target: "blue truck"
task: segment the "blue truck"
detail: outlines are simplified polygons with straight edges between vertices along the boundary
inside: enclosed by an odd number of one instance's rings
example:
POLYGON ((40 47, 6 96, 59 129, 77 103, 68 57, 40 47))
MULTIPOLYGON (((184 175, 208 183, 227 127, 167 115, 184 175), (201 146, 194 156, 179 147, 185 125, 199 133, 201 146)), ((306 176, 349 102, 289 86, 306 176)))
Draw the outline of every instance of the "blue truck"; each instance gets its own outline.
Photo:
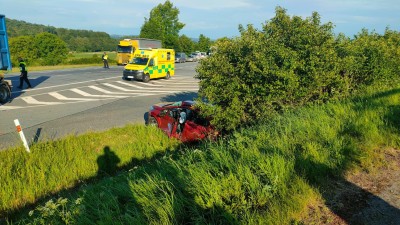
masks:
POLYGON ((0 103, 5 103, 9 101, 11 97, 11 86, 8 82, 4 80, 4 72, 2 71, 7 71, 7 70, 11 71, 12 67, 10 57, 10 53, 8 45, 8 39, 7 34, 5 17, 4 15, 0 15, 0 103))

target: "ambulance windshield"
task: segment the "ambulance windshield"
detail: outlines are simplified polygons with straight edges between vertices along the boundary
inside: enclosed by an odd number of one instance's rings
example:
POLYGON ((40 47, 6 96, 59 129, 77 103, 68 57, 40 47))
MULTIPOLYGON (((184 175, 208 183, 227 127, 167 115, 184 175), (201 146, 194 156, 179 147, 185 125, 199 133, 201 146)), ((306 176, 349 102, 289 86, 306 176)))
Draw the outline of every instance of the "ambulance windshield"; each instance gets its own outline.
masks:
POLYGON ((131 64, 140 65, 147 65, 147 63, 149 59, 147 58, 138 57, 134 57, 129 63, 131 64))

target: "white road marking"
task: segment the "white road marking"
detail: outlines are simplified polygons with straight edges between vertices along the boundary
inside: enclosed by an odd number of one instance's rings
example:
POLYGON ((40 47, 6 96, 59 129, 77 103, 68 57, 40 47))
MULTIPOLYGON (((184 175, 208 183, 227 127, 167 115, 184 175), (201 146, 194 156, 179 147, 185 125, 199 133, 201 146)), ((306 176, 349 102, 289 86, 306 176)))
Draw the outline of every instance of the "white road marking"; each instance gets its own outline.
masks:
MULTIPOLYGON (((147 86, 158 87, 162 87, 165 85, 157 85, 152 83, 152 81, 149 82, 151 83, 146 83, 142 82, 141 84, 147 86)), ((122 83, 128 85, 128 83, 126 82, 119 81, 117 82, 122 83)))
POLYGON ((14 109, 23 108, 20 106, 9 106, 1 105, 0 103, 0 111, 10 110, 14 109))
MULTIPOLYGON (((130 94, 128 93, 127 92, 136 93, 134 92, 145 93, 141 90, 130 90, 126 89, 126 92, 114 92, 109 91, 99 87, 94 86, 90 86, 88 87, 98 91, 108 94, 130 94)), ((150 91, 146 91, 146 93, 174 93, 177 91, 152 91, 148 90, 150 91)))
POLYGON ((188 83, 185 79, 185 81, 179 80, 173 80, 169 79, 171 80, 166 80, 162 82, 160 81, 151 81, 158 84, 159 83, 164 83, 165 85, 165 82, 172 83, 174 84, 167 84, 170 85, 179 85, 183 84, 181 85, 192 84, 196 84, 196 85, 200 82, 196 81, 188 81, 188 83))
POLYGON ((102 99, 86 98, 74 98, 66 97, 57 92, 52 92, 48 93, 48 94, 58 99, 59 100, 77 101, 93 101, 100 100, 102 99))
MULTIPOLYGON (((118 78, 116 77, 108 77, 110 78, 105 78, 93 80, 87 81, 77 82, 71 83, 60 85, 49 86, 40 88, 35 87, 34 89, 29 89, 21 91, 16 91, 11 93, 17 93, 29 91, 40 90, 52 88, 58 87, 62 87, 71 85, 87 83, 99 81, 113 79, 118 78)), ((120 77, 119 75, 118 77, 120 77)))
POLYGON ((22 97, 22 101, 23 99, 26 103, 31 104, 49 105, 53 105, 60 104, 60 102, 45 102, 39 101, 30 96, 26 96, 28 97, 22 97))
MULTIPOLYGON (((173 90, 179 88, 181 92, 182 89, 188 90, 188 88, 196 88, 194 89, 189 89, 192 90, 198 91, 198 85, 195 84, 191 86, 186 85, 181 87, 172 86, 158 85, 157 86, 159 87, 140 87, 141 90, 160 90, 158 91, 167 90, 173 90)), ((137 85, 131 84, 125 82, 119 81, 117 81, 117 83, 132 87, 137 87, 137 85)), ((110 86, 107 83, 103 85, 105 85, 110 86)), ((177 83, 174 85, 178 85, 181 83, 177 83)))
POLYGON ((88 93, 75 88, 71 89, 70 90, 72 91, 86 97, 93 97, 110 98, 126 98, 130 96, 123 96, 107 95, 96 95, 90 94, 88 93))
POLYGON ((17 91, 22 93, 27 92, 52 88, 63 87, 71 85, 99 82, 99 85, 80 86, 75 88, 59 90, 50 92, 30 95, 25 97, 21 96, 15 99, 21 99, 28 105, 20 106, 10 106, 0 105, 0 111, 10 110, 22 108, 26 108, 62 104, 79 103, 93 101, 107 100, 132 97, 147 96, 162 94, 167 94, 193 91, 197 92, 199 88, 197 80, 192 80, 188 78, 180 77, 175 77, 175 79, 164 80, 151 80, 150 83, 145 83, 135 84, 128 82, 112 80, 121 76, 111 77, 87 81, 77 82, 60 85, 51 86, 29 90, 17 91), (49 95, 58 100, 60 102, 50 102, 36 100, 36 96, 44 96, 49 95), (65 92, 66 91, 71 91, 84 97, 69 97, 60 93, 65 92), (89 88, 105 94, 91 94, 81 90, 83 88, 89 88), (104 86, 112 88, 107 90, 100 86, 104 86), (110 80, 109 83, 105 83, 105 80, 110 80), (120 90, 118 91, 113 91, 113 89, 120 90))
POLYGON ((117 83, 119 83, 132 87, 140 89, 144 89, 145 88, 137 85, 136 85, 128 83, 121 81, 117 81, 117 83))

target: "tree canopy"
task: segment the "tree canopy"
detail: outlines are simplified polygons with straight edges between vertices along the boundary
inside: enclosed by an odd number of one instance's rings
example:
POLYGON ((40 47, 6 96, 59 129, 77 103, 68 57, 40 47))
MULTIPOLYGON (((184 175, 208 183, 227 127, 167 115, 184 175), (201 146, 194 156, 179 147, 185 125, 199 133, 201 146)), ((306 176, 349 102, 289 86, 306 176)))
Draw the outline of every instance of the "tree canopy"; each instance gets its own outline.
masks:
POLYGON ((160 4, 151 10, 149 18, 145 18, 145 21, 141 28, 140 35, 141 38, 148 38, 161 40, 165 48, 179 48, 179 32, 185 25, 179 21, 178 14, 179 16, 179 9, 173 6, 173 4, 168 0, 164 4, 160 4))

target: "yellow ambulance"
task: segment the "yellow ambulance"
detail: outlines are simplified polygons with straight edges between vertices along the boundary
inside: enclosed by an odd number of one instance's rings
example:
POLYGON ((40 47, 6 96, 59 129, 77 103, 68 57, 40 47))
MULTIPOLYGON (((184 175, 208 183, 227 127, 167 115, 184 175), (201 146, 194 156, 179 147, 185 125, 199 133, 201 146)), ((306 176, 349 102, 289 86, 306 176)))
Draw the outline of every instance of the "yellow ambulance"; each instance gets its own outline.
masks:
POLYGON ((128 64, 124 68, 123 75, 123 79, 128 80, 141 80, 144 82, 149 82, 150 79, 159 78, 164 78, 168 79, 172 76, 174 76, 175 68, 175 51, 172 49, 163 49, 137 49, 134 53, 128 64))

